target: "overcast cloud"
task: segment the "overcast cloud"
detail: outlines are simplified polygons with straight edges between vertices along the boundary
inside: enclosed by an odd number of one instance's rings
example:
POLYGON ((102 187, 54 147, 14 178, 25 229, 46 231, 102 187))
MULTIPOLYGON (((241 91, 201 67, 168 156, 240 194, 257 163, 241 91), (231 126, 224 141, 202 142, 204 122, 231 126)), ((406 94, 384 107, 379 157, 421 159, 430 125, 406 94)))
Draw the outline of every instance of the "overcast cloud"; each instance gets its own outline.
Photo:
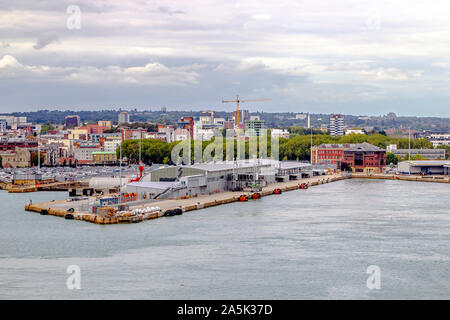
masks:
POLYGON ((3 0, 0 4, 0 112, 64 108, 82 109, 105 108, 159 109, 163 105, 171 109, 207 109, 226 110, 231 105, 222 105, 221 100, 239 94, 244 98, 272 98, 272 101, 248 105, 249 110, 342 113, 378 115, 393 111, 401 115, 450 116, 450 4, 446 1, 430 1, 280 0, 161 0, 92 0, 68 1, 3 0), (67 7, 77 5, 81 10, 81 29, 67 29, 67 7))

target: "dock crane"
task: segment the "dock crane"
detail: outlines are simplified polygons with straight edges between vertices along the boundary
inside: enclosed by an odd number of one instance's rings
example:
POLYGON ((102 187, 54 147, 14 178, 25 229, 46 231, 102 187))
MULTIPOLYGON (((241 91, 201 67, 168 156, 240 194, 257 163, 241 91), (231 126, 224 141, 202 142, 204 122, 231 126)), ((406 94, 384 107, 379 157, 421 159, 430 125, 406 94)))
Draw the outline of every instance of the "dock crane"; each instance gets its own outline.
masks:
POLYGON ((236 103, 236 127, 239 128, 240 122, 240 116, 239 105, 240 103, 249 102, 266 101, 273 100, 269 98, 261 99, 244 100, 240 100, 239 95, 237 95, 236 98, 236 100, 222 100, 222 103, 236 103))

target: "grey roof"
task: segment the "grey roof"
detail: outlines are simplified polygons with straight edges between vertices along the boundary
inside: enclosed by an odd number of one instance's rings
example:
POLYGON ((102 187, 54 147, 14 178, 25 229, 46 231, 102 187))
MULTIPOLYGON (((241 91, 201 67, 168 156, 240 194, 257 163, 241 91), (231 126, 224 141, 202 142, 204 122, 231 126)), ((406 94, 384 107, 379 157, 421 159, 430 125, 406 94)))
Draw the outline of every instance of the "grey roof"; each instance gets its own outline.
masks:
POLYGON ((178 182, 162 182, 158 181, 160 182, 133 182, 128 184, 127 186, 138 187, 146 188, 159 189, 164 190, 173 186, 176 187, 176 186, 180 186, 182 185, 178 182))
POLYGON ((450 165, 450 161, 440 160, 413 160, 409 161, 402 161, 409 163, 414 166, 448 166, 450 165))
POLYGON ((298 168, 302 168, 311 166, 311 164, 309 163, 305 163, 294 161, 281 161, 279 162, 280 166, 280 169, 285 169, 298 168))
POLYGON ((386 151, 383 149, 373 145, 366 142, 362 143, 354 144, 350 144, 350 147, 346 148, 345 151, 370 151, 374 152, 377 151, 386 151))
POLYGON ((403 153, 411 151, 411 153, 433 153, 440 154, 445 153, 445 149, 414 149, 408 150, 410 149, 396 149, 391 151, 393 152, 391 153, 399 152, 403 153))
MULTIPOLYGON (((228 162, 223 162, 201 163, 190 165, 182 166, 184 167, 197 169, 211 172, 216 171, 232 170, 234 166, 234 162, 230 161, 226 161, 228 162)), ((263 166, 268 166, 268 164, 262 163, 248 162, 244 160, 245 161, 237 161, 237 168, 245 168, 254 167, 255 165, 260 167, 263 166)))
MULTIPOLYGON (((310 166, 310 164, 301 162, 293 161, 277 161, 269 159, 261 159, 259 160, 240 160, 236 161, 237 165, 236 169, 237 168, 251 168, 255 166, 260 167, 268 167, 272 165, 276 166, 279 164, 282 169, 297 168, 310 166)), ((209 172, 222 171, 231 171, 236 164, 232 161, 225 161, 223 162, 200 163, 191 165, 183 165, 182 168, 191 168, 209 172)), ((164 169, 170 166, 161 166, 155 168, 154 170, 164 169)))
POLYGON ((342 149, 345 151, 386 151, 383 149, 373 145, 366 142, 363 143, 351 144, 322 144, 318 146, 318 148, 333 149, 342 149))

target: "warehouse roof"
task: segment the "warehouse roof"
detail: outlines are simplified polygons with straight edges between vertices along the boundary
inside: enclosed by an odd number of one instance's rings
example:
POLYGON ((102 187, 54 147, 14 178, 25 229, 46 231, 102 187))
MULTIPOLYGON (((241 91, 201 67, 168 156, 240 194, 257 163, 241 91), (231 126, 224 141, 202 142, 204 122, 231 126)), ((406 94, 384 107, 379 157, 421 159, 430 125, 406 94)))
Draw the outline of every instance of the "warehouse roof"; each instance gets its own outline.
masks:
POLYGON ((324 149, 342 149, 346 151, 385 151, 385 150, 374 145, 364 142, 365 143, 347 144, 322 144, 317 147, 317 148, 324 149))
POLYGON ((403 161, 409 163, 414 166, 450 166, 450 161, 440 160, 413 160, 409 161, 403 161))
POLYGON ((160 181, 156 182, 133 182, 128 184, 127 186, 136 187, 146 188, 159 189, 164 190, 168 188, 173 187, 181 186, 182 185, 178 182, 163 182, 160 181))

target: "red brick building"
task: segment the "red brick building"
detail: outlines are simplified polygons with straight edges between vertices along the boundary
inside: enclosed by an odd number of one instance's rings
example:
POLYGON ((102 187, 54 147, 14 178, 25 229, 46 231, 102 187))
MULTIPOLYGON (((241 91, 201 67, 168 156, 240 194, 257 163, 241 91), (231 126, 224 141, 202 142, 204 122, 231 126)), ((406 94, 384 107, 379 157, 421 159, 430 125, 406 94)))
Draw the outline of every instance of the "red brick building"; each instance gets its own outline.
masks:
POLYGON ((323 144, 312 148, 312 164, 336 164, 338 168, 345 169, 345 167, 351 168, 353 172, 360 172, 373 173, 382 172, 382 170, 386 165, 386 150, 377 147, 368 143, 362 143, 358 144, 323 144))

